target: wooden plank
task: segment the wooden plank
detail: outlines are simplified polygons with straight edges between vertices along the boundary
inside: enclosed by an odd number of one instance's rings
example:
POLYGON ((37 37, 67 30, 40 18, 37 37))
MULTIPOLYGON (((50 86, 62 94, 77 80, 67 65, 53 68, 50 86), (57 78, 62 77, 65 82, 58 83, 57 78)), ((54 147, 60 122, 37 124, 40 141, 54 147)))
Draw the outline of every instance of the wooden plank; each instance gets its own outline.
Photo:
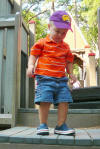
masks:
POLYGON ((0 124, 7 124, 11 125, 12 118, 12 114, 0 114, 0 124))
POLYGON ((27 130, 29 128, 27 127, 14 127, 12 128, 0 131, 0 135, 4 135, 11 136, 11 135, 19 133, 23 131, 23 130, 27 130))
POLYGON ((94 109, 95 106, 95 109, 100 109, 100 101, 93 101, 87 102, 89 101, 85 102, 76 102, 78 103, 74 102, 69 104, 69 109, 94 109))
POLYGON ((38 136, 35 132, 35 134, 31 135, 33 134, 27 136, 25 139, 25 143, 30 144, 40 144, 41 142, 41 137, 43 136, 39 135, 38 136))
POLYGON ((52 134, 52 135, 47 136, 49 137, 45 136, 42 136, 40 141, 42 145, 43 144, 49 144, 56 145, 57 143, 57 135, 52 134))
POLYGON ((26 76, 26 108, 29 108, 29 77, 26 76))
POLYGON ((14 21, 8 21, 10 22, 4 21, 1 22, 0 20, 0 28, 9 27, 14 27, 14 21))
POLYGON ((20 107, 25 108, 26 106, 26 73, 27 59, 27 55, 23 52, 21 52, 21 78, 20 82, 21 80, 20 94, 20 107))
POLYGON ((9 142, 9 138, 10 136, 20 132, 24 131, 28 129, 27 127, 15 127, 7 130, 1 131, 0 132, 0 142, 9 142))
POLYGON ((12 111, 12 99, 14 98, 13 93, 14 95, 14 89, 15 83, 14 79, 15 75, 16 70, 15 72, 15 67, 14 63, 16 63, 13 61, 17 61, 16 60, 15 56, 16 58, 14 51, 15 51, 14 48, 14 29, 10 28, 12 29, 8 29, 7 34, 7 38, 6 36, 7 40, 7 51, 6 62, 6 66, 5 75, 6 73, 5 84, 4 99, 4 112, 5 114, 10 113, 11 115, 12 111))
POLYGON ((100 109, 69 109, 68 112, 68 114, 100 114, 100 109))
POLYGON ((100 129, 86 129, 86 130, 88 134, 91 138, 93 142, 93 146, 94 145, 100 146, 100 129))
POLYGON ((7 119, 8 118, 12 118, 12 114, 0 114, 0 119, 3 118, 7 119))
MULTIPOLYGON (((100 114, 100 109, 69 109, 68 112, 68 114, 100 114)), ((38 109, 30 108, 21 108, 17 110, 19 111, 17 112, 24 113, 38 113, 38 109)), ((50 109, 49 113, 52 114, 57 114, 57 111, 59 110, 55 109, 50 109)))
MULTIPOLYGON (((4 113, 4 93, 5 83, 5 79, 6 73, 5 75, 6 61, 6 53, 7 47, 6 49, 7 45, 7 39, 6 41, 7 35, 7 28, 4 28, 3 31, 3 39, 2 37, 3 45, 3 57, 2 70, 2 79, 1 83, 2 87, 2 98, 1 96, 2 99, 1 104, 2 106, 1 113, 4 113)), ((3 124, 4 123, 4 119, 3 122, 0 118, 1 121, 0 124, 3 124)), ((7 121, 6 120, 6 122, 7 122, 7 121)), ((8 123, 9 123, 9 122, 8 121, 8 123)))
POLYGON ((7 35, 7 28, 4 28, 4 32, 3 41, 3 56, 6 57, 7 44, 7 39, 6 41, 7 35))
POLYGON ((54 134, 54 129, 53 128, 49 128, 49 133, 50 133, 48 137, 46 136, 42 136, 40 142, 41 140, 41 144, 49 144, 56 145, 57 143, 58 136, 54 134))
POLYGON ((100 87, 98 86, 94 87, 88 87, 75 89, 71 92, 72 94, 72 95, 74 102, 77 101, 82 101, 80 102, 85 101, 93 101, 97 100, 100 101, 100 87))
POLYGON ((75 141, 74 143, 74 136, 60 135, 57 140, 57 144, 64 145, 74 145, 75 141))
POLYGON ((36 133, 37 131, 36 132, 37 128, 35 128, 34 133, 31 133, 26 136, 28 137, 25 137, 25 143, 30 144, 40 144, 41 140, 42 135, 41 137, 41 135, 37 135, 36 133))
POLYGON ((84 145, 89 146, 93 144, 93 143, 91 138, 85 130, 86 129, 80 130, 82 129, 76 129, 75 141, 75 145, 81 145, 79 146, 83 145, 86 146, 84 145))
POLYGON ((21 81, 20 74, 21 72, 20 71, 21 67, 20 69, 21 65, 21 21, 20 17, 21 17, 19 13, 20 12, 17 12, 15 18, 15 34, 14 43, 15 49, 14 47, 15 53, 15 57, 16 55, 14 62, 15 72, 14 76, 15 80, 14 79, 15 83, 14 88, 14 92, 13 97, 14 97, 12 101, 12 127, 14 127, 16 123, 16 112, 17 110, 20 106, 20 79, 21 81))
POLYGON ((27 136, 32 135, 35 133, 36 129, 37 128, 27 128, 27 129, 16 134, 11 135, 9 138, 9 142, 12 143, 25 143, 25 138, 27 138, 27 136))
POLYGON ((22 45, 21 49, 27 56, 28 52, 28 35, 24 27, 22 25, 22 36, 21 41, 22 45))
POLYGON ((11 12, 11 6, 8 0, 0 0, 0 16, 4 16, 10 14, 11 12))
MULTIPOLYGON (((0 114, 1 112, 1 107, 2 105, 1 106, 2 98, 2 71, 3 57, 3 42, 4 41, 0 40, 0 114)), ((0 39, 3 39, 3 30, 0 30, 0 39)))
POLYGON ((14 27, 15 25, 15 16, 13 15, 9 15, 6 17, 1 17, 0 20, 0 28, 9 27, 14 27))

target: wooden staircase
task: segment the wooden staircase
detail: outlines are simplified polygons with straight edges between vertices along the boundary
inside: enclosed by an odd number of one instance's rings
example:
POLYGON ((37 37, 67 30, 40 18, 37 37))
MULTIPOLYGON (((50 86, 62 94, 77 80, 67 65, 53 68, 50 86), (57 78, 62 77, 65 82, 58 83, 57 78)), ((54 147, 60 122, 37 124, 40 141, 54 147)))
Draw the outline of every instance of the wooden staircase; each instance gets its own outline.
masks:
MULTIPOLYGON (((66 122, 68 125, 69 126, 73 128, 86 128, 91 127, 100 126, 100 109, 69 109, 68 113, 68 117, 66 122)), ((37 127, 39 124, 38 113, 38 109, 31 109, 23 108, 18 110, 17 119, 17 126, 22 126, 37 127)), ((53 127, 54 128, 56 126, 57 122, 57 109, 51 109, 49 112, 48 121, 48 125, 49 127, 53 127)))
POLYGON ((4 127, 2 128, 7 127, 5 128, 10 127, 11 127, 12 123, 12 114, 0 114, 0 128, 4 127))
MULTIPOLYGON (((48 123, 50 134, 49 136, 41 136, 36 134, 36 129, 39 124, 38 113, 38 109, 28 108, 21 108, 17 110, 16 119, 16 127, 0 131, 0 149, 4 148, 5 149, 34 149, 32 148, 41 149, 69 149, 100 149, 100 102, 99 98, 96 97, 96 99, 92 98, 92 101, 90 101, 91 96, 88 96, 87 100, 82 100, 85 99, 86 94, 84 94, 82 96, 78 96, 79 91, 78 93, 77 91, 77 97, 75 102, 69 105, 68 118, 67 122, 68 126, 74 128, 76 133, 75 136, 71 136, 55 135, 54 133, 54 129, 57 123, 57 109, 51 109, 49 112, 48 123), (81 101, 79 98, 81 97, 81 101)), ((6 116, 8 115, 5 115, 5 119, 3 116, 3 120, 7 121, 6 116)), ((10 116, 8 120, 10 123, 10 116)), ((2 119, 1 118, 1 123, 3 123, 2 119)), ((83 90, 81 90, 83 94, 83 90)))

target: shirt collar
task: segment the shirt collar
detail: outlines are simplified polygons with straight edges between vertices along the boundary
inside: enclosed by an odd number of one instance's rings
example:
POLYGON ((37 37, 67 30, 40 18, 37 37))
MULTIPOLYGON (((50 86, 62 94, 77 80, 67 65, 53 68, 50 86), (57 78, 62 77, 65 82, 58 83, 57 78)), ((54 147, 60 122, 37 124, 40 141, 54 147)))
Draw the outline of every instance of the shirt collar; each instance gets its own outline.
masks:
POLYGON ((63 44, 63 41, 59 43, 56 43, 52 38, 51 40, 49 33, 46 37, 46 41, 48 42, 55 43, 59 45, 60 43, 60 45, 63 44))

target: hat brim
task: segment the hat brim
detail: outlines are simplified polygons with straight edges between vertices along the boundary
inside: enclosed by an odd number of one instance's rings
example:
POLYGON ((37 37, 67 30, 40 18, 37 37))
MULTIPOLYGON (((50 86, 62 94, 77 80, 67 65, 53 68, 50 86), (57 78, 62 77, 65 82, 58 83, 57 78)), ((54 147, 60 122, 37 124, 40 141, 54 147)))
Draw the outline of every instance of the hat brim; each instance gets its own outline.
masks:
POLYGON ((57 29, 58 28, 67 29, 72 31, 73 33, 73 31, 70 24, 64 23, 66 22, 62 23, 64 22, 59 22, 53 21, 53 22, 57 29))

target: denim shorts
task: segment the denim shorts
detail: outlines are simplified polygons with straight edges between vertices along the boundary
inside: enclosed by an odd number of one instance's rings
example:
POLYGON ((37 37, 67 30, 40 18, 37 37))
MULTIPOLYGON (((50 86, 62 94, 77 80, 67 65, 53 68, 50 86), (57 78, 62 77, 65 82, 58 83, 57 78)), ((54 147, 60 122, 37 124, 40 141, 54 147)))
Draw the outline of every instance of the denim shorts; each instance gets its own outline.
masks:
POLYGON ((45 102, 54 103, 52 104, 57 105, 62 102, 66 102, 68 103, 73 102, 69 87, 68 88, 67 81, 68 83, 68 78, 66 77, 59 78, 44 76, 40 75, 36 75, 35 90, 35 104, 40 104, 40 102, 45 102))

